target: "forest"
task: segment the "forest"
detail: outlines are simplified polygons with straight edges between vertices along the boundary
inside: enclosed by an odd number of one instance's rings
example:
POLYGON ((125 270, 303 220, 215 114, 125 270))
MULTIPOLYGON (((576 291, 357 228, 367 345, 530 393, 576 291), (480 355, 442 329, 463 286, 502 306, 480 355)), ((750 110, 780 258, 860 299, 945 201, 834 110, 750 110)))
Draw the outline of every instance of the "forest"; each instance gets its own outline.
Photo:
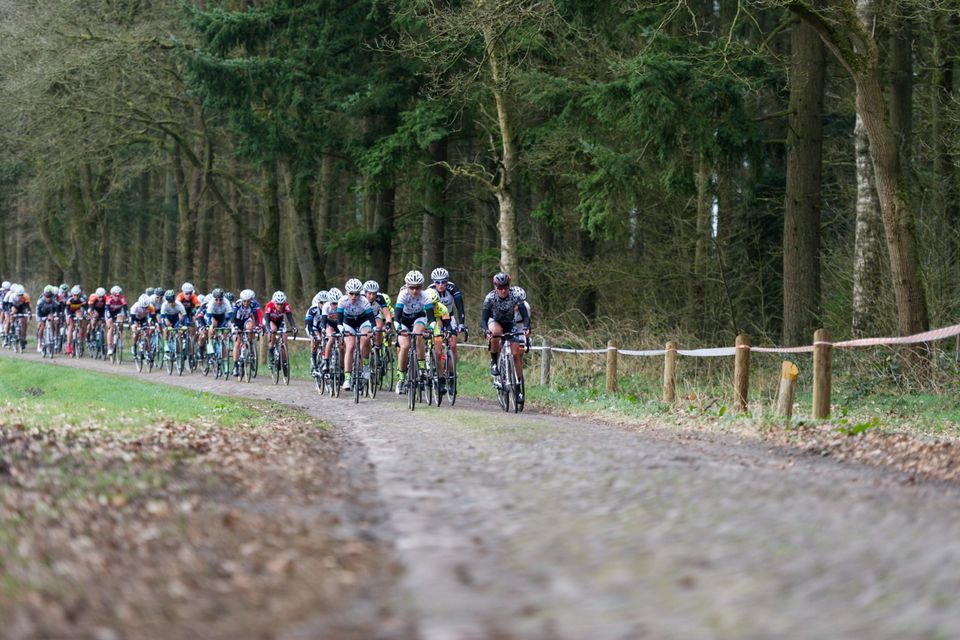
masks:
POLYGON ((261 297, 280 287, 303 306, 319 287, 342 286, 347 277, 373 278, 393 295, 408 270, 444 266, 465 293, 469 324, 474 324, 493 272, 503 268, 528 292, 537 328, 579 331, 602 325, 631 337, 683 335, 684 344, 731 344, 738 331, 787 346, 809 343, 815 328, 828 327, 835 337, 909 334, 956 322, 960 308, 959 80, 960 11, 948 0, 340 0, 0 0, 0 276, 34 286, 80 282, 87 290, 118 283, 128 290, 193 281, 199 289, 253 287, 261 297))

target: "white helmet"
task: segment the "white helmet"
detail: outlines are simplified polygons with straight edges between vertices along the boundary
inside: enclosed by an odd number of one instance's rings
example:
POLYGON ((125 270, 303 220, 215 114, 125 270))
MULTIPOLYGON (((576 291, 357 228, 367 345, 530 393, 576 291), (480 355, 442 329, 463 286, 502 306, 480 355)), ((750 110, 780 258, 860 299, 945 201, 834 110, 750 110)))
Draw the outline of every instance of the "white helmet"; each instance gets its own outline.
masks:
POLYGON ((82 293, 82 288, 78 285, 74 285, 70 291, 70 294, 74 296, 79 295, 82 293))
POLYGON ((328 296, 328 301, 333 302, 337 302, 344 294, 337 288, 335 287, 330 289, 328 293, 329 297, 328 296))
POLYGON ((320 290, 315 296, 313 300, 313 304, 317 306, 322 303, 326 303, 329 299, 329 295, 327 290, 320 290))
POLYGON ((380 289, 379 283, 373 280, 367 280, 363 285, 363 290, 366 292, 370 292, 379 293, 380 289))
POLYGON ((345 283, 345 289, 348 294, 356 293, 360 293, 363 287, 362 282, 356 278, 352 278, 345 283))
POLYGON ((405 276, 404 281, 406 285, 411 286, 421 286, 424 281, 424 277, 422 273, 418 271, 413 270, 408 272, 405 276))
POLYGON ((245 289, 241 291, 240 296, 241 301, 251 301, 255 296, 255 292, 251 289, 245 289))
POLYGON ((184 282, 181 288, 182 292, 188 295, 194 293, 195 289, 193 284, 188 282, 184 282))
POLYGON ((102 287, 98 287, 95 292, 96 297, 104 297, 106 294, 106 290, 102 287))
POLYGON ((7 281, 3 281, 1 286, 0 287, 4 290, 10 290, 12 285, 11 286, 11 282, 7 281))
POLYGON ((11 287, 11 292, 16 296, 21 296, 25 294, 25 288, 20 284, 12 284, 11 287))
POLYGON ((444 281, 449 279, 449 274, 448 270, 442 267, 438 267, 431 272, 431 279, 435 281, 444 281))
POLYGON ((286 294, 282 291, 278 290, 273 293, 272 297, 272 301, 276 304, 283 304, 286 300, 286 294))
POLYGON ((517 298, 521 301, 526 301, 526 295, 525 291, 522 287, 514 286, 510 288, 510 292, 517 298))
POLYGON ((141 295, 138 300, 138 304, 143 307, 149 306, 150 302, 150 297, 145 294, 141 294, 141 295))
POLYGON ((122 292, 121 286, 116 285, 111 288, 110 293, 113 295, 120 295, 122 292))
POLYGON ((199 303, 200 307, 201 306, 205 303, 206 299, 206 295, 200 294, 197 296, 199 303))

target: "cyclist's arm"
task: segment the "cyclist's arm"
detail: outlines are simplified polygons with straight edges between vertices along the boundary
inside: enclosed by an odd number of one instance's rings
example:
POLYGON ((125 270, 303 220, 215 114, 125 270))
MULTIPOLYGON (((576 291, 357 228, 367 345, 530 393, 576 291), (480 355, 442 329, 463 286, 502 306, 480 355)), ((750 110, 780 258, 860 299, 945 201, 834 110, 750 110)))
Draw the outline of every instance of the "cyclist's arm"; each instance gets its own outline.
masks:
POLYGON ((462 326, 465 322, 465 313, 461 290, 457 289, 453 294, 453 298, 456 306, 459 323, 462 326))
POLYGON ((527 332, 530 330, 530 317, 526 309, 526 305, 521 302, 518 306, 519 316, 520 314, 522 324, 523 324, 527 332))
POLYGON ((298 328, 296 324, 294 316, 291 310, 286 313, 286 317, 289 322, 293 328, 294 332, 299 332, 298 328))
POLYGON ((433 305, 432 303, 429 303, 424 306, 424 312, 425 310, 428 325, 433 324, 436 320, 433 305))

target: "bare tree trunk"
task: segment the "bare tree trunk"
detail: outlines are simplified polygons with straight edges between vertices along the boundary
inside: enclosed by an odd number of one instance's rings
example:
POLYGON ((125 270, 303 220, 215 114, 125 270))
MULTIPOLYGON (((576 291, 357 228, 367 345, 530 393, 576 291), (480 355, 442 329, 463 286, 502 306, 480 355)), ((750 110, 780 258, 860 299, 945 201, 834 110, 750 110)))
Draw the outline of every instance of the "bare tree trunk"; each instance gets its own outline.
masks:
POLYGON ((193 255, 194 241, 191 216, 189 194, 189 188, 183 162, 183 153, 179 142, 174 142, 173 164, 174 178, 176 189, 176 197, 178 221, 177 245, 177 254, 176 261, 178 269, 176 278, 178 282, 189 281, 193 279, 193 255))
POLYGON ((270 292, 280 288, 282 273, 280 257, 280 213, 278 168, 276 162, 271 162, 265 169, 266 186, 265 195, 265 200, 261 216, 261 237, 259 245, 264 271, 264 285, 270 292))
POLYGON ((369 271, 373 279, 379 282, 387 282, 389 276, 395 216, 395 188, 392 179, 390 185, 383 188, 376 196, 376 207, 373 221, 374 237, 369 256, 369 271))
POLYGON ((883 228, 872 163, 869 152, 869 143, 861 118, 857 115, 855 131, 856 166, 857 182, 856 219, 853 273, 852 330, 854 335, 860 337, 870 334, 875 328, 875 312, 881 291, 881 259, 883 228))
MULTIPOLYGON (((315 241, 318 258, 317 265, 318 286, 329 287, 327 280, 327 275, 330 269, 327 246, 328 236, 331 224, 331 204, 332 192, 336 183, 333 168, 333 160, 330 156, 325 154, 320 160, 319 176, 315 188, 315 197, 316 221, 315 225, 316 233, 315 241)), ((380 286, 387 286, 384 281, 380 286)))
POLYGON ((163 244, 161 250, 162 255, 161 262, 162 267, 161 272, 162 286, 176 289, 174 280, 175 276, 177 228, 178 219, 177 212, 177 197, 176 180, 172 166, 165 174, 165 196, 163 210, 163 244))
MULTIPOLYGON (((251 274, 249 270, 248 257, 244 249, 243 233, 238 220, 231 218, 230 223, 230 253, 229 288, 236 290, 249 287, 251 274)), ((240 216, 245 215, 240 206, 239 194, 235 185, 231 185, 230 190, 231 205, 240 216)))
POLYGON ((500 236, 500 268, 516 279, 520 279, 518 246, 516 201, 514 193, 514 180, 517 162, 517 153, 515 145, 513 125, 509 111, 508 98, 506 94, 507 84, 499 55, 498 45, 491 25, 486 23, 483 29, 484 40, 491 77, 491 88, 496 106, 500 138, 500 170, 495 182, 494 191, 499 207, 498 229, 500 236))
POLYGON ((422 226, 422 241, 421 264, 424 269, 431 269, 444 264, 444 226, 446 215, 446 170, 438 163, 447 162, 447 140, 443 139, 430 145, 428 150, 432 164, 430 171, 429 184, 424 199, 424 212, 422 226))
POLYGON ((912 164, 912 158, 913 74, 913 33, 911 19, 903 15, 906 8, 903 2, 893 2, 897 9, 894 13, 899 14, 892 26, 891 56, 890 115, 891 124, 900 156, 901 177, 904 187, 909 191, 911 181, 909 168, 912 164))
POLYGON ((822 122, 824 91, 825 59, 824 47, 815 30, 802 21, 794 25, 791 36, 790 99, 789 127, 787 137, 787 165, 785 211, 783 235, 783 315, 782 342, 787 346, 807 344, 819 324, 820 306, 820 240, 822 151, 822 122))
MULTIPOLYGON (((213 175, 214 152, 212 139, 205 132, 206 126, 201 117, 204 134, 203 168, 200 177, 201 182, 196 207, 198 213, 197 230, 197 241, 198 247, 195 273, 199 283, 207 289, 212 289, 209 276, 209 266, 211 251, 213 218, 214 214, 213 198, 210 192, 213 175)), ((217 253, 222 256, 222 251, 217 253)))
POLYGON ((954 15, 944 17, 935 23, 932 55, 934 68, 932 82, 931 126, 934 172, 937 182, 933 191, 934 207, 939 219, 941 251, 947 266, 947 279, 942 294, 942 298, 956 300, 960 285, 954 276, 960 266, 960 195, 955 156, 949 143, 956 135, 957 125, 949 116, 949 106, 956 97, 954 84, 957 49, 956 40, 960 16, 954 15))
POLYGON ((711 166, 702 150, 697 154, 695 180, 697 190, 693 266, 688 302, 688 317, 689 325, 698 335, 702 335, 705 327, 704 322, 707 313, 706 292, 707 269, 711 237, 712 206, 713 202, 710 186, 711 178, 711 166))

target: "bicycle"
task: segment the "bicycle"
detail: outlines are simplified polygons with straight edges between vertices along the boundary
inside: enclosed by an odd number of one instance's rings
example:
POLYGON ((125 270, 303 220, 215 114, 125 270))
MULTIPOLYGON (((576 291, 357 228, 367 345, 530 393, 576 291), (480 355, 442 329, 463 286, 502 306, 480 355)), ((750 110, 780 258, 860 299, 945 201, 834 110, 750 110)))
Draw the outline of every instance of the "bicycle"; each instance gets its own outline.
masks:
POLYGON ((205 376, 209 375, 211 369, 213 369, 216 380, 222 377, 229 378, 229 351, 226 344, 225 334, 230 328, 219 327, 214 330, 214 334, 209 343, 210 348, 208 353, 203 356, 200 363, 201 372, 205 376))
MULTIPOLYGON (((145 362, 147 359, 147 354, 150 348, 149 343, 151 337, 147 335, 149 327, 142 327, 133 346, 133 356, 138 372, 142 373, 145 362)), ((149 367, 152 369, 152 360, 149 367)))
POLYGON ((101 360, 105 360, 107 356, 107 351, 103 321, 101 320, 96 323, 96 327, 92 331, 88 331, 87 338, 87 345, 89 353, 96 359, 101 360))
MULTIPOLYGON (((510 342, 519 337, 525 337, 524 332, 509 332, 499 336, 490 336, 490 340, 501 339, 501 347, 498 360, 498 375, 493 380, 493 385, 496 390, 500 406, 506 412, 510 411, 512 394, 514 411, 518 413, 523 410, 525 399, 525 382, 517 377, 512 351, 509 347, 510 342)), ((525 340, 525 351, 529 351, 529 343, 525 340)))
MULTIPOLYGON (((439 376, 444 382, 440 391, 440 398, 446 395, 451 407, 455 404, 457 393, 457 365, 450 342, 450 337, 456 333, 448 330, 444 330, 442 335, 441 360, 439 364, 439 376)), ((438 399, 438 407, 441 402, 438 399)))
POLYGON ((240 330, 240 349, 237 362, 239 366, 239 373, 238 380, 249 382, 256 377, 258 366, 258 349, 256 344, 258 335, 258 330, 240 330))
POLYGON ((12 345, 12 347, 16 353, 22 353, 26 346, 27 341, 25 336, 22 332, 21 323, 21 319, 30 317, 28 313, 10 314, 11 319, 7 334, 7 341, 8 345, 12 345))
POLYGON ((382 343, 378 345, 374 342, 371 351, 371 363, 376 379, 376 384, 379 389, 386 389, 391 392, 394 387, 395 379, 395 357, 392 348, 389 343, 390 333, 387 329, 375 329, 373 333, 384 333, 385 335, 382 343))
POLYGON ((114 320, 111 331, 113 335, 113 352, 110 356, 111 363, 116 364, 122 364, 123 352, 122 323, 118 320, 114 320))
MULTIPOLYGON (((353 352, 352 374, 353 376, 352 384, 354 396, 354 402, 359 403, 361 395, 365 394, 371 396, 372 381, 369 366, 365 369, 363 365, 360 343, 363 335, 359 333, 355 335, 355 344, 353 352)), ((375 390, 373 394, 375 397, 375 390)))
POLYGON ((400 335, 409 335, 411 340, 406 371, 407 376, 405 382, 408 399, 408 406, 411 411, 415 410, 415 406, 417 402, 423 403, 424 380, 421 378, 416 346, 417 338, 423 339, 425 334, 417 334, 401 328, 400 335))
POLYGON ((343 334, 338 332, 328 336, 327 339, 333 341, 331 347, 329 362, 326 368, 322 373, 322 383, 321 394, 328 391, 331 397, 339 397, 344 377, 343 368, 341 359, 343 334))
POLYGON ((282 375, 285 384, 289 386, 290 376, 290 372, 288 352, 286 342, 283 338, 283 334, 287 333, 286 325, 282 325, 274 332, 277 334, 274 343, 272 357, 270 361, 270 367, 273 373, 274 383, 278 385, 282 375))
POLYGON ((84 353, 86 341, 86 337, 80 337, 83 332, 85 318, 81 317, 74 317, 72 334, 70 344, 70 355, 74 358, 81 358, 84 353))
POLYGON ((43 358, 48 358, 53 359, 56 348, 56 342, 54 321, 52 316, 48 316, 44 323, 44 328, 42 340, 42 352, 43 358))

